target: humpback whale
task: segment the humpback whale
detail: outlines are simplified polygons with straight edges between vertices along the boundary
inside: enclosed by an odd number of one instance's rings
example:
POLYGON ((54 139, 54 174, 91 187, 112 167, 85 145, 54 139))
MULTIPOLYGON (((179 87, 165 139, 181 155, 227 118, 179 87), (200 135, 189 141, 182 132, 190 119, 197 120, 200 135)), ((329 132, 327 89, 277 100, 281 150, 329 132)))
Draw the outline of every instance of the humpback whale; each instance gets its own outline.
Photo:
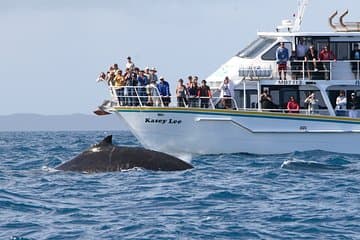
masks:
POLYGON ((139 147, 121 147, 112 144, 112 135, 109 135, 100 142, 94 145, 71 160, 62 164, 54 169, 60 170, 92 173, 97 172, 108 172, 125 170, 135 168, 139 168, 156 171, 176 171, 190 169, 194 167, 188 163, 170 155, 163 153, 139 147))

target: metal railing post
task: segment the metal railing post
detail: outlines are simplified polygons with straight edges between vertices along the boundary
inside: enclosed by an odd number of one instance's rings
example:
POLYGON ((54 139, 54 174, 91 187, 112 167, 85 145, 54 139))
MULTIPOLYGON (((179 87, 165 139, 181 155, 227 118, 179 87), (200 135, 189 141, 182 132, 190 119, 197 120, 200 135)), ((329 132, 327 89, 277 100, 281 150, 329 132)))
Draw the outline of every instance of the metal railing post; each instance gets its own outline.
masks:
POLYGON ((142 108, 142 102, 139 96, 137 89, 137 88, 139 88, 134 86, 135 93, 139 102, 139 103, 142 108))
POLYGON ((243 83, 243 105, 244 103, 243 109, 246 110, 246 102, 247 104, 246 97, 246 82, 244 78, 243 83))
POLYGON ((305 61, 302 61, 302 80, 306 79, 305 78, 305 61))

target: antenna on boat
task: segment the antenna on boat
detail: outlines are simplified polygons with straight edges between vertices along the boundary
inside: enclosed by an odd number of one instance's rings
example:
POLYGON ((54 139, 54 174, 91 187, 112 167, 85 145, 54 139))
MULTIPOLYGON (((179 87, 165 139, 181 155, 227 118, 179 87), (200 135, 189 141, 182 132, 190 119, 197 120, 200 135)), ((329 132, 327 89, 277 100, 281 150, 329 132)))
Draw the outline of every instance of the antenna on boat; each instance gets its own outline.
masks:
POLYGON ((298 13, 297 14, 295 19, 293 28, 293 32, 298 32, 300 29, 302 22, 306 7, 308 4, 309 0, 300 0, 299 3, 298 13))
POLYGON ((293 23, 291 20, 287 20, 287 19, 282 21, 282 25, 278 26, 277 25, 276 31, 278 32, 281 30, 286 30, 289 32, 299 32, 302 22, 306 7, 308 4, 309 0, 299 0, 298 3, 298 11, 296 15, 294 13, 295 19, 293 23))

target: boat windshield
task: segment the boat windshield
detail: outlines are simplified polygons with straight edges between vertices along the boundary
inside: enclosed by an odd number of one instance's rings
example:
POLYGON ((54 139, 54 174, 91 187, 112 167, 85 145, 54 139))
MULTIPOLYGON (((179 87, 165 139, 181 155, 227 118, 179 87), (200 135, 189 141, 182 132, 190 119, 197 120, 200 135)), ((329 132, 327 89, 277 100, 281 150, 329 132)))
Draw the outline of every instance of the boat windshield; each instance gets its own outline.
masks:
POLYGON ((276 41, 276 40, 271 38, 259 37, 238 53, 237 56, 245 58, 253 58, 257 56, 261 53, 276 41))

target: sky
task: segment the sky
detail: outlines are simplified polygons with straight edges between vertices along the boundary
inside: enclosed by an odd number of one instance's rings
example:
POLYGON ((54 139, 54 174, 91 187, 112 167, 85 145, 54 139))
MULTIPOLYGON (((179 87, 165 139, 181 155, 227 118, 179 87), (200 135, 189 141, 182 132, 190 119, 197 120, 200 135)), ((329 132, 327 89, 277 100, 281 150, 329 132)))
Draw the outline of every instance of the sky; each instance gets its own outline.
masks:
MULTIPOLYGON (((33 113, 49 115, 81 113, 89 114, 109 96, 106 85, 94 82, 99 73, 107 70, 111 64, 117 63, 124 69, 127 56, 131 56, 136 65, 142 68, 148 66, 157 68, 160 75, 170 82, 172 92, 174 95, 177 79, 197 74, 201 80, 208 76, 256 37, 256 31, 273 31, 282 19, 292 19, 293 14, 297 12, 298 0, 274 0, 270 1, 258 0, 246 1, 238 0, 84 0, 0 0, 0 27, 1 31, 0 46, 0 98, 1 116, 17 113, 33 113)), ((351 10, 345 21, 360 21, 360 4, 360 0, 310 0, 305 13, 302 31, 330 31, 327 18, 336 10, 342 12, 346 9, 351 10)))

